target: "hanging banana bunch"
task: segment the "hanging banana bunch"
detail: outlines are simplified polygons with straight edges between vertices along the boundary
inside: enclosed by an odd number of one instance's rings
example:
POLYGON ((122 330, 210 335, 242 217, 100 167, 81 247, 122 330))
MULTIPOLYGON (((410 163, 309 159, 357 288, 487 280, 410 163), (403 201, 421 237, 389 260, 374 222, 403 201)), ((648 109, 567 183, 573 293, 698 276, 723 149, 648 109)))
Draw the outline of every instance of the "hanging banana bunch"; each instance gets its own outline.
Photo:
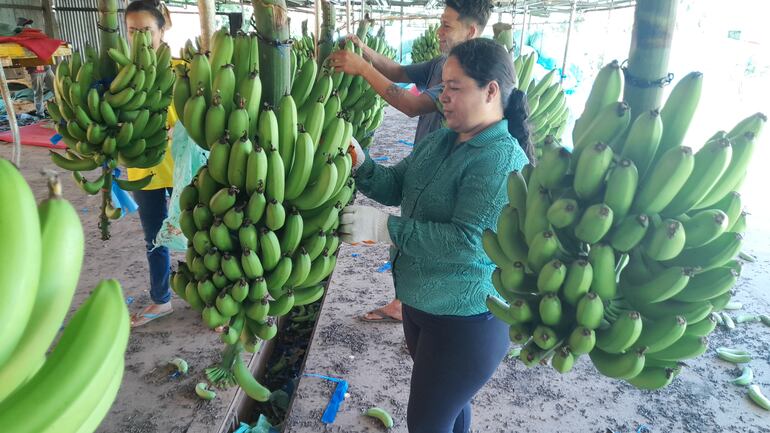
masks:
POLYGON ((0 259, 0 431, 20 433, 50 431, 75 432, 93 432, 107 414, 118 392, 124 372, 124 357, 129 335, 129 315, 120 286, 116 280, 102 280, 72 316, 57 343, 51 348, 61 329, 77 287, 84 253, 84 236, 78 212, 61 194, 61 185, 56 177, 48 180, 49 196, 38 205, 30 188, 15 166, 5 159, 0 159, 0 195, 4 223, 0 229, 0 244, 3 248, 0 259), (33 412, 41 416, 28 416, 33 412))
POLYGON ((504 46, 509 52, 513 52, 514 46, 515 46, 512 25, 508 23, 499 22, 493 25, 494 40, 504 46))
POLYGON ((413 42, 412 49, 412 63, 419 63, 431 60, 441 55, 441 52, 437 34, 438 24, 434 24, 429 26, 423 34, 413 42))
POLYGON ((560 140, 566 127, 569 112, 566 103, 566 96, 559 80, 557 69, 550 70, 539 82, 531 76, 537 60, 537 54, 533 52, 527 55, 517 57, 514 61, 514 65, 517 75, 518 86, 526 93, 530 110, 529 121, 532 133, 532 141, 535 145, 537 158, 541 157, 544 150, 560 140))
MULTIPOLYGON (((125 39, 110 34, 109 38, 103 38, 101 50, 107 55, 100 57, 94 48, 87 46, 83 53, 75 52, 71 58, 62 62, 57 68, 54 84, 55 102, 49 102, 47 108, 67 149, 64 155, 51 151, 52 161, 59 167, 72 172, 77 184, 89 195, 102 194, 100 225, 103 240, 109 239, 109 221, 121 217, 121 208, 114 208, 111 199, 111 189, 113 181, 113 170, 119 165, 129 168, 147 168, 155 166, 163 160, 167 146, 167 110, 170 104, 175 75, 171 68, 171 51, 165 42, 157 51, 153 49, 149 31, 136 31, 130 49, 125 39), (89 180, 81 173, 102 167, 102 173, 98 178, 89 180), (109 47, 110 37, 117 40, 117 47, 109 47), (117 75, 102 75, 114 69, 117 75)), ((133 181, 114 179, 123 190, 132 191, 144 188, 152 179, 152 175, 133 181)), ((103 21, 109 22, 117 12, 102 12, 103 21)))
POLYGON ((616 61, 601 69, 573 132, 574 151, 555 145, 545 149, 537 166, 511 173, 507 183, 509 203, 500 216, 496 229, 483 233, 484 249, 497 267, 491 279, 500 297, 488 297, 489 310, 510 325, 510 340, 524 346, 519 357, 528 366, 548 363, 561 374, 570 370, 578 357, 586 353, 598 371, 605 376, 622 379, 641 389, 657 389, 670 384, 683 367, 683 361, 704 354, 719 311, 728 303, 741 266, 735 259, 740 250, 747 221, 737 189, 744 178, 758 137, 767 119, 761 112, 748 117, 728 131, 718 131, 696 152, 682 143, 699 102, 702 74, 691 73, 677 83, 661 110, 643 113, 631 122, 628 107, 622 101, 622 75, 616 61))

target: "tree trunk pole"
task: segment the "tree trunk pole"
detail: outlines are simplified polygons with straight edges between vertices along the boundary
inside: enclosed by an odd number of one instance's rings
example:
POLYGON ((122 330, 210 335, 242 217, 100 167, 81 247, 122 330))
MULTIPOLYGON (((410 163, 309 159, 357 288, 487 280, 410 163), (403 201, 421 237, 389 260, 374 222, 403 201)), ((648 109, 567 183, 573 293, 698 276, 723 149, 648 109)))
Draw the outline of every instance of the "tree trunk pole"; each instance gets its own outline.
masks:
POLYGON ((638 0, 635 11, 632 41, 628 58, 628 66, 626 72, 624 98, 631 108, 632 119, 646 111, 660 108, 663 94, 663 85, 642 86, 634 82, 638 80, 652 82, 664 79, 668 76, 668 66, 676 17, 677 0, 638 0))
POLYGON ((198 5, 201 28, 201 48, 203 52, 210 51, 210 41, 215 29, 215 0, 198 0, 198 5))

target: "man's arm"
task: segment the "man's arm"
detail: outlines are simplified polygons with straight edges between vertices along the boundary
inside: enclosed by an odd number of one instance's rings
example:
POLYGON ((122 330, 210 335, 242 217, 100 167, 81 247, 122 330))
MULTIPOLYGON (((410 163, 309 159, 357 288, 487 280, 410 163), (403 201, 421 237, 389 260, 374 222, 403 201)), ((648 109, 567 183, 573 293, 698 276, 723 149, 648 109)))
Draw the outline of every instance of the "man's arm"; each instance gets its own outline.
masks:
POLYGON ((410 117, 414 117, 427 114, 438 111, 436 104, 432 97, 425 93, 419 95, 415 95, 390 80, 373 66, 366 67, 362 74, 363 78, 372 86, 374 90, 388 102, 393 107, 410 117))
POLYGON ((372 63, 373 67, 386 77, 392 82, 405 83, 410 82, 410 79, 402 66, 394 61, 380 54, 365 44, 356 35, 352 35, 348 38, 360 48, 364 57, 372 63))

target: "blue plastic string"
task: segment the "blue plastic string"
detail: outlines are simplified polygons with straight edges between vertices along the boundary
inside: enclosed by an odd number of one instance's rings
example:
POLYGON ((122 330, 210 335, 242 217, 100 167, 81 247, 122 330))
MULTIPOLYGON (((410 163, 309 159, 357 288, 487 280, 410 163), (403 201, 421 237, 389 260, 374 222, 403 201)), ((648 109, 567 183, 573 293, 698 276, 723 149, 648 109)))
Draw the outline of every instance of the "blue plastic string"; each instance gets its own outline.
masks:
POLYGON ((319 378, 338 383, 323 414, 321 421, 326 424, 332 424, 335 420, 341 404, 344 400, 345 394, 347 393, 349 386, 347 380, 322 375, 309 373, 307 373, 302 376, 319 378))

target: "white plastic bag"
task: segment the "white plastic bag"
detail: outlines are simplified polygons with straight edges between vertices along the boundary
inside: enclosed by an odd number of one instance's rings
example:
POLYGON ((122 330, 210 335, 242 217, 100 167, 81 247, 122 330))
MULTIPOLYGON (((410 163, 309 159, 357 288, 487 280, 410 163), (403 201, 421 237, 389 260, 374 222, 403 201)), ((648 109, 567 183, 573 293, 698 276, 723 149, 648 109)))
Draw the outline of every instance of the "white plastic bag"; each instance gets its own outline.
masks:
POLYGON ((181 210, 179 204, 179 196, 185 186, 189 185, 192 179, 201 167, 206 164, 209 152, 202 149, 190 138, 182 124, 179 120, 174 127, 172 134, 172 143, 171 150, 174 163, 173 190, 169 205, 168 216, 164 221, 155 240, 155 246, 163 246, 176 251, 183 251, 187 249, 188 241, 179 227, 179 217, 181 210))

